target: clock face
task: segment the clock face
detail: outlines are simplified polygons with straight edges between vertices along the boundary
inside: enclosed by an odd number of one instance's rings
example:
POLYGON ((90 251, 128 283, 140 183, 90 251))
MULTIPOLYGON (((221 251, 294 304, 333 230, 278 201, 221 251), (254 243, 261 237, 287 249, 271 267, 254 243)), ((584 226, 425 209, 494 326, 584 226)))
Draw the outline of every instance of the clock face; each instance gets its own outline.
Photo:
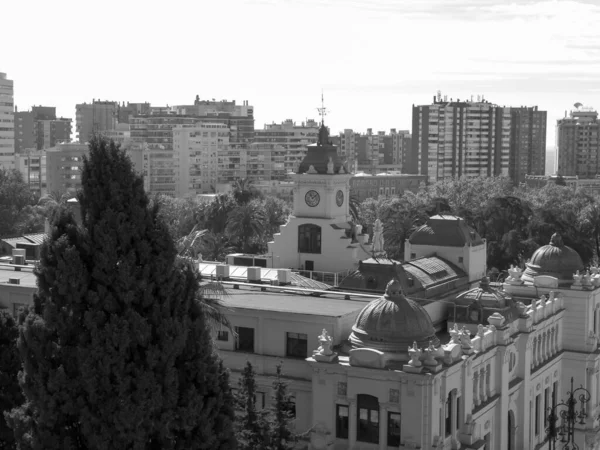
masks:
POLYGON ((311 207, 315 207, 319 204, 320 200, 320 196, 318 192, 314 190, 311 190, 306 193, 305 197, 305 201, 307 205, 311 207))
POLYGON ((344 201, 344 194, 342 190, 338 190, 336 194, 336 203, 338 207, 341 207, 344 201))

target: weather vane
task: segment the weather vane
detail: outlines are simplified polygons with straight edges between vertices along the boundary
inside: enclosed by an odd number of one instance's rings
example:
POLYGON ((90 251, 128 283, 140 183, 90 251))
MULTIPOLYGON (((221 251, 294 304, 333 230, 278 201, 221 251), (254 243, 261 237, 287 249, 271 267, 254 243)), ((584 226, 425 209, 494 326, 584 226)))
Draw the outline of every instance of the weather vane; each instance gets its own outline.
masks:
POLYGON ((327 114, 328 111, 327 110, 324 106, 324 101, 323 90, 322 93, 322 103, 321 108, 317 108, 321 117, 321 123, 323 126, 324 122, 324 118, 327 114))

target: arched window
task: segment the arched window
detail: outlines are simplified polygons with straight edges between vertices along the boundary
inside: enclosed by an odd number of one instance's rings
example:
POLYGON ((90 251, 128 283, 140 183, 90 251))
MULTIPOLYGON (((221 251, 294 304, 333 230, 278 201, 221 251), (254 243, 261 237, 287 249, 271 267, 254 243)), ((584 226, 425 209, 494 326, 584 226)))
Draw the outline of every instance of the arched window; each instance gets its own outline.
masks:
POLYGON ((317 225, 311 224, 303 224, 298 227, 298 252, 303 253, 321 253, 321 227, 317 225))
POLYGON ((373 396, 364 394, 359 394, 357 397, 357 425, 357 441, 373 443, 379 443, 379 404, 377 398, 373 396))

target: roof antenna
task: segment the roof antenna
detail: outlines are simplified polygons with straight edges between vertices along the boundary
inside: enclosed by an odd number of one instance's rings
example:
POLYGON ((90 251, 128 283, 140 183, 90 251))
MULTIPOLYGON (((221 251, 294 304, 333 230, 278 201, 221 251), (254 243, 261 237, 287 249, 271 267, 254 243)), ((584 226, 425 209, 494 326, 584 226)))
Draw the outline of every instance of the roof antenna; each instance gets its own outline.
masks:
POLYGON ((321 117, 321 124, 323 127, 324 123, 324 118, 327 114, 327 110, 324 106, 324 102, 323 89, 322 91, 322 103, 321 108, 317 108, 321 117))

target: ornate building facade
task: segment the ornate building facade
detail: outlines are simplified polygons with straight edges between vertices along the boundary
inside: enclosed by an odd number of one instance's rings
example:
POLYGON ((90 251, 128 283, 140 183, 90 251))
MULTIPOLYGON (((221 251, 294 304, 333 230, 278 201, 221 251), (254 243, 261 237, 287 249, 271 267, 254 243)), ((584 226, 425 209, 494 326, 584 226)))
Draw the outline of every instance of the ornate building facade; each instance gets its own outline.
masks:
POLYGON ((580 256, 556 235, 551 243, 537 250, 524 270, 511 269, 511 277, 501 286, 492 287, 485 277, 477 287, 459 294, 448 308, 445 331, 436 332, 429 313, 419 301, 407 298, 398 279, 390 280, 384 296, 367 304, 358 315, 348 337, 341 337, 346 344, 324 361, 321 347, 307 360, 313 369, 312 421, 314 426, 311 444, 313 449, 468 449, 505 450, 548 448, 549 407, 565 399, 571 380, 589 390, 590 398, 583 411, 587 414, 575 427, 574 439, 581 449, 600 449, 600 354, 598 350, 600 318, 600 276, 598 268, 583 276, 580 256))

